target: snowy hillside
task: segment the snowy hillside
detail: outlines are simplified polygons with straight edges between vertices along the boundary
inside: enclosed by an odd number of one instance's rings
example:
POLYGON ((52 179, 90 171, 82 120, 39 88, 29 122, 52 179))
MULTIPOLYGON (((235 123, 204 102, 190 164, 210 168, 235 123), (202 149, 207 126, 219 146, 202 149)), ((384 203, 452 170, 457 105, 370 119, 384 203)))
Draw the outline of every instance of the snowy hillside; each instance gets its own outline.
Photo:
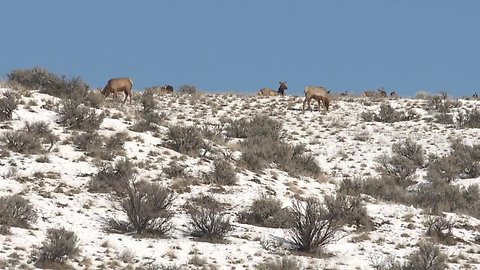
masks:
MULTIPOLYGON (((41 266, 37 260, 49 228, 63 228, 78 236, 78 252, 54 267, 81 269, 255 269, 268 263, 270 258, 283 258, 300 263, 302 269, 368 269, 388 265, 388 261, 406 262, 423 241, 434 243, 445 256, 448 269, 480 269, 479 222, 471 209, 449 212, 442 209, 452 209, 437 203, 431 212, 427 201, 411 199, 407 204, 383 195, 366 194, 365 187, 359 196, 371 221, 370 229, 343 223, 332 241, 315 254, 296 251, 288 228, 268 228, 241 222, 241 213, 247 211, 254 200, 267 196, 281 200, 284 207, 291 207, 297 199, 311 197, 324 201, 326 195, 336 195, 345 181, 364 182, 382 178, 382 156, 386 166, 392 154, 392 146, 404 143, 407 139, 421 146, 424 156, 423 164, 418 166, 399 190, 407 194, 429 183, 429 171, 435 159, 451 154, 454 139, 467 146, 480 145, 480 129, 460 125, 458 119, 471 112, 480 109, 480 100, 453 100, 411 99, 371 99, 360 97, 334 97, 329 113, 315 111, 302 113, 303 97, 263 97, 228 94, 180 94, 154 95, 156 119, 143 128, 141 122, 147 113, 143 110, 141 93, 136 93, 131 104, 121 105, 122 93, 117 102, 110 98, 94 112, 106 114, 97 131, 102 141, 110 138, 115 152, 98 153, 105 145, 100 144, 81 149, 82 138, 88 142, 93 131, 84 128, 77 129, 60 121, 63 103, 61 99, 32 90, 18 92, 18 105, 10 119, 0 121, 0 196, 5 198, 17 194, 28 200, 36 214, 36 218, 26 226, 4 226, 0 235, 0 269, 34 269, 41 266), (127 217, 112 194, 92 190, 92 180, 104 169, 127 160, 136 170, 134 179, 156 183, 174 191, 171 228, 164 236, 115 231, 107 228, 106 220, 113 218, 125 221, 127 217), (245 164, 242 155, 242 138, 228 135, 225 127, 242 118, 251 119, 255 116, 266 116, 281 123, 281 141, 293 145, 304 145, 306 155, 312 155, 321 173, 304 173, 292 164, 279 165, 274 162, 257 171, 245 164), (224 217, 229 220, 231 227, 222 241, 206 241, 192 235, 187 203, 197 204, 191 199, 201 194, 210 195, 225 206, 224 217), (24 130, 31 132, 26 126, 44 121, 56 139, 43 140, 40 149, 24 152, 13 149, 5 135, 24 130), (191 126, 200 131, 205 142, 200 149, 183 154, 171 147, 170 127, 183 127, 191 126), (208 178, 217 160, 226 161, 234 167, 236 179, 235 184, 220 184, 208 178), (452 224, 441 240, 427 234, 427 224, 441 215, 452 224), (387 105, 405 117, 404 121, 382 121, 381 111, 387 105), (184 170, 174 177, 165 168, 173 169, 173 163, 184 170), (450 116, 453 122, 441 123, 439 115, 450 116), (443 115, 441 108, 447 101, 451 105, 443 115)), ((480 177, 468 177, 461 171, 447 184, 463 190, 480 182, 480 177)), ((1 88, 0 100, 6 92, 17 90, 1 88)), ((471 166, 480 167, 478 158, 471 166)), ((351 197, 355 191, 344 192, 351 197)))

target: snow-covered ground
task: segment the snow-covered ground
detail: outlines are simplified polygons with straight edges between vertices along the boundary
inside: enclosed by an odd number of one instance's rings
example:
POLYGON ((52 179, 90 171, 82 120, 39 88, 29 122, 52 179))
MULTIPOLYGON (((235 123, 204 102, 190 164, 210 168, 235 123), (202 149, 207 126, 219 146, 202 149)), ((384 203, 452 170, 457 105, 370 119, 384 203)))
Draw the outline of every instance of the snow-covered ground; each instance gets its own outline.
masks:
MULTIPOLYGON (((128 130, 135 122, 140 106, 138 101, 124 106, 110 100, 105 105, 108 115, 101 125, 99 133, 111 135, 117 132, 127 132, 130 139, 125 144, 125 155, 134 163, 143 165, 138 170, 137 178, 159 181, 167 187, 173 183, 161 171, 173 159, 186 166, 189 175, 199 175, 212 169, 212 161, 183 155, 164 147, 168 125, 191 125, 218 124, 226 117, 233 119, 259 114, 266 115, 282 122, 286 140, 293 144, 302 143, 314 155, 324 174, 317 179, 306 177, 295 177, 275 168, 270 168, 261 173, 254 173, 244 169, 239 170, 237 185, 224 187, 224 192, 218 193, 212 185, 203 184, 193 185, 189 193, 176 194, 174 228, 165 238, 143 238, 133 235, 109 233, 104 231, 103 218, 120 214, 112 205, 108 195, 87 192, 90 177, 99 171, 99 163, 76 149, 69 143, 63 143, 73 132, 57 124, 58 114, 41 106, 48 101, 58 103, 59 99, 30 90, 30 95, 21 96, 22 103, 14 113, 13 120, 4 122, 0 133, 23 128, 26 122, 46 121, 60 139, 51 152, 46 153, 50 162, 42 163, 36 161, 39 155, 23 155, 13 152, 7 157, 2 157, 0 164, 0 196, 19 194, 30 200, 38 214, 38 220, 28 229, 11 227, 10 234, 0 236, 0 267, 33 269, 32 252, 38 249, 45 238, 47 229, 63 227, 76 233, 79 238, 80 254, 68 262, 74 269, 112 269, 141 266, 148 262, 180 266, 184 269, 252 269, 267 258, 288 255, 300 261, 305 269, 372 269, 373 263, 392 256, 402 261, 415 249, 418 241, 426 237, 424 223, 427 217, 421 209, 380 201, 370 198, 366 202, 368 214, 378 226, 371 232, 358 232, 345 226, 336 242, 325 247, 329 256, 317 258, 295 254, 288 249, 286 231, 243 224, 237 221, 237 215, 263 194, 272 192, 288 206, 295 195, 322 197, 326 194, 333 194, 343 178, 361 178, 376 175, 376 157, 390 153, 392 145, 409 137, 421 145, 427 154, 441 155, 449 152, 451 138, 460 138, 466 143, 480 143, 480 129, 461 129, 428 121, 432 116, 426 109, 426 100, 404 99, 372 101, 361 98, 349 98, 333 101, 330 112, 326 114, 315 111, 302 113, 302 97, 262 97, 226 94, 206 94, 197 96, 179 95, 155 96, 159 104, 158 112, 167 116, 158 133, 148 132, 141 133, 128 130), (182 206, 190 197, 201 193, 214 195, 219 201, 228 203, 230 219, 235 229, 227 235, 226 242, 215 244, 196 240, 188 234, 188 218, 182 206), (381 103, 388 103, 398 110, 412 109, 422 117, 418 120, 392 123, 364 122, 360 114, 367 111, 378 112, 381 103), (195 256, 204 259, 204 266, 196 266, 191 263, 195 256)), ((480 269, 480 248, 474 241, 480 221, 472 217, 448 213, 458 222, 452 233, 461 240, 454 246, 440 245, 441 250, 448 256, 448 264, 451 269, 464 269, 468 265, 473 269, 480 269)), ((218 147, 233 152, 233 159, 240 155, 232 141, 218 147)), ((460 100, 463 108, 480 108, 480 101, 460 100)), ((454 181, 463 185, 478 184, 480 178, 454 181)), ((422 180, 420 171, 417 180, 422 180)), ((0 89, 1 94, 8 89, 0 89)))

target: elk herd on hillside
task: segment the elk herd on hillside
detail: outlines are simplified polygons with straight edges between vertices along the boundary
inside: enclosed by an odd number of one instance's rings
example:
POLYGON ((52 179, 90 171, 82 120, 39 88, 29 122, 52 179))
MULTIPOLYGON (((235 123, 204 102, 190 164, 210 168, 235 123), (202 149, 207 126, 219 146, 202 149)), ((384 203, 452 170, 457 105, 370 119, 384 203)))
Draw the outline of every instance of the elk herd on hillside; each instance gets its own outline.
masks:
MULTIPOLYGON (((133 92, 132 93, 133 81, 131 78, 111 78, 100 92, 106 99, 111 93, 114 99, 117 99, 117 92, 124 92, 124 99, 122 105, 126 102, 128 97, 131 105, 131 103, 133 92)), ((311 112, 312 110, 310 103, 312 99, 316 100, 318 103, 318 111, 321 111, 321 103, 327 112, 328 111, 331 103, 330 91, 321 86, 305 86, 304 93, 305 97, 303 103, 302 111, 305 112, 305 104, 311 112)), ((257 96, 284 96, 285 92, 288 88, 286 81, 280 81, 279 84, 278 90, 276 91, 267 87, 263 88, 258 92, 257 96)), ((173 93, 174 89, 171 85, 166 85, 162 86, 157 86, 145 89, 151 91, 155 94, 161 95, 173 93)), ((387 92, 382 87, 376 91, 365 91, 362 96, 368 98, 387 98, 388 96, 387 92)), ((389 96, 392 98, 399 98, 395 91, 392 91, 389 96)), ((447 92, 441 92, 442 98, 447 99, 447 92)), ((348 92, 339 93, 339 96, 349 96, 348 92)), ((476 92, 471 96, 475 99, 479 98, 478 94, 476 92)))

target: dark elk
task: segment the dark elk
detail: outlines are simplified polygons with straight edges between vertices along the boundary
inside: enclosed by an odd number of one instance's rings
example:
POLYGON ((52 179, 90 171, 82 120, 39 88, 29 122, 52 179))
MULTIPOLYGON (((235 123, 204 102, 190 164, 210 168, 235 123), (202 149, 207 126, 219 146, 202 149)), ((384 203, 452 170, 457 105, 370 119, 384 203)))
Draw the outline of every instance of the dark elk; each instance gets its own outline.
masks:
POLYGON ((308 104, 308 108, 311 112, 312 110, 310 104, 311 99, 314 99, 318 101, 318 111, 320 111, 320 103, 322 102, 328 112, 330 104, 331 100, 329 95, 330 91, 326 90, 324 87, 318 86, 307 86, 304 91, 305 95, 305 98, 303 102, 303 108, 302 110, 304 113, 305 109, 305 105, 308 104))
POLYGON ((279 82, 279 86, 278 91, 275 91, 271 89, 266 87, 261 89, 258 94, 260 96, 276 96, 281 95, 283 96, 286 89, 288 89, 286 80, 285 82, 279 82))
POLYGON ((133 83, 132 79, 128 78, 113 78, 108 81, 107 84, 101 92, 104 96, 106 99, 112 92, 114 100, 115 99, 117 99, 117 93, 120 92, 124 92, 125 98, 122 104, 123 105, 126 101, 129 96, 130 102, 131 105, 132 95, 132 91, 133 83))

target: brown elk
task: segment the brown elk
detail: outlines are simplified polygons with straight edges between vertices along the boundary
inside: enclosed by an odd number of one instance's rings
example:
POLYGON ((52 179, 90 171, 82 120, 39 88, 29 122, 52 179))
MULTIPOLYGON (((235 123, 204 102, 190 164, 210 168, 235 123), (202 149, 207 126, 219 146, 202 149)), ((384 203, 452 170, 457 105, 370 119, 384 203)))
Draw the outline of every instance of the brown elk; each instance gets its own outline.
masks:
POLYGON ((364 94, 365 97, 369 97, 373 98, 380 97, 387 97, 387 95, 386 91, 383 90, 383 86, 381 89, 377 89, 377 93, 376 91, 365 91, 364 94))
POLYGON ((287 89, 288 89, 286 80, 285 82, 279 82, 279 87, 277 91, 275 91, 269 88, 263 88, 259 91, 257 95, 260 96, 275 96, 284 95, 284 91, 287 89))
POLYGON ((308 104, 308 108, 311 112, 312 110, 310 103, 311 99, 316 99, 318 102, 318 111, 320 111, 320 103, 322 102, 328 112, 330 104, 331 100, 329 96, 330 91, 329 91, 323 87, 319 86, 307 86, 304 91, 305 95, 305 98, 303 102, 303 107, 302 112, 306 111, 305 110, 305 105, 308 104))
POLYGON ((124 92, 125 96, 125 98, 122 104, 123 105, 126 101, 129 96, 130 102, 131 105, 133 83, 132 79, 128 78, 114 78, 109 80, 104 88, 101 92, 104 96, 106 99, 111 93, 113 94, 113 98, 117 99, 117 92, 124 92))
POLYGON ((155 86, 146 88, 145 91, 152 91, 154 94, 163 95, 171 93, 173 93, 174 90, 172 86, 170 85, 166 85, 162 86, 155 86))

